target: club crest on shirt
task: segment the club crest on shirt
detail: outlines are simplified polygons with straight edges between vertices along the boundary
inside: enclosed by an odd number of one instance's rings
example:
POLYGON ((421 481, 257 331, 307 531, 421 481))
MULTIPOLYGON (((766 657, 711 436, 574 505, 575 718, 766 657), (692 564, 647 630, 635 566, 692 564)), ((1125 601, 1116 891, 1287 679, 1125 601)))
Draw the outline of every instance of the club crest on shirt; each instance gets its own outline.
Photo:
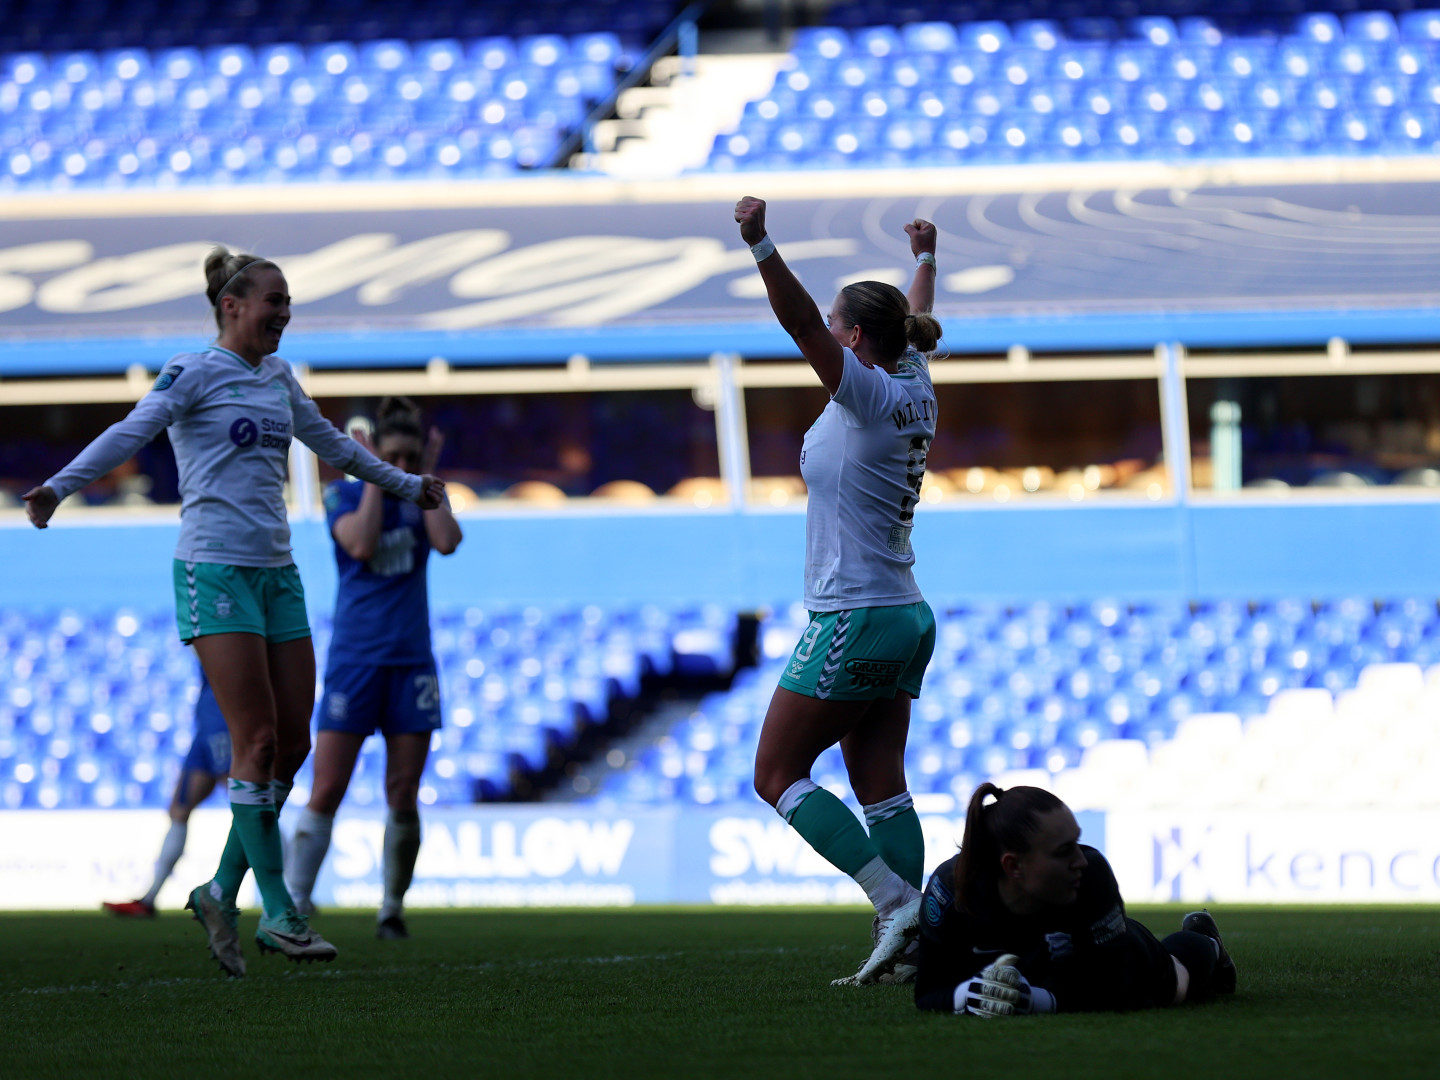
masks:
POLYGON ((232 599, 226 593, 220 593, 216 595, 213 604, 217 618, 227 619, 231 616, 233 609, 232 599))
POLYGON ((1061 960, 1071 955, 1073 951, 1072 937, 1068 933, 1054 932, 1044 935, 1051 960, 1061 960))

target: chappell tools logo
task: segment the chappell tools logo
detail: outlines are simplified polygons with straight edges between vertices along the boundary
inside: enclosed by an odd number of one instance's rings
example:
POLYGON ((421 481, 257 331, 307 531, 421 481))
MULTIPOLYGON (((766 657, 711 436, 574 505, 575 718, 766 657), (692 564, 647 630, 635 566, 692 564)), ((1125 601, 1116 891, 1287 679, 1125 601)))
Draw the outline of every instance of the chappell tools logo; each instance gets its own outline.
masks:
POLYGON ((858 658, 845 662, 845 669, 852 678, 857 687, 866 688, 877 688, 895 685, 906 664, 901 661, 862 659, 858 658))

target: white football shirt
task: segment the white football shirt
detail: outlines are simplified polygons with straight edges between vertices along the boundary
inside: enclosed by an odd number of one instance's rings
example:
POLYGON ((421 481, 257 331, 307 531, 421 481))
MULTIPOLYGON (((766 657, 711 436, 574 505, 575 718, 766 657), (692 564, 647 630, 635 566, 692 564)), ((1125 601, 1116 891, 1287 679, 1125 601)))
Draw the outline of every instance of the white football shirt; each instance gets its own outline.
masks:
POLYGON ((298 438, 329 464, 413 502, 421 495, 421 479, 381 461, 353 439, 339 432, 301 389, 288 362, 271 354, 254 367, 230 350, 212 346, 202 352, 176 355, 168 362, 152 388, 126 417, 106 430, 61 471, 45 482, 62 499, 118 466, 167 428, 178 466, 181 501, 181 529, 175 557, 184 561, 275 568, 291 564, 290 532, 283 494, 291 438, 298 438))
POLYGON ((906 604, 924 599, 913 577, 912 526, 929 450, 936 428, 936 399, 925 358, 913 350, 907 351, 894 375, 861 362, 847 347, 841 384, 821 415, 804 437, 800 470, 809 490, 806 530, 805 604, 808 610, 822 612, 906 604))

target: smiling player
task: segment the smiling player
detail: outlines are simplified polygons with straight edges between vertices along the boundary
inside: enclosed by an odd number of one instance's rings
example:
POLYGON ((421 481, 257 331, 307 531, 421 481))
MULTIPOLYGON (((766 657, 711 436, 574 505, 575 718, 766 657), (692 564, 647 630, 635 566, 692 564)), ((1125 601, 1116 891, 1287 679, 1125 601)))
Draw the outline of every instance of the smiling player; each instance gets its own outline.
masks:
POLYGON ((1185 916, 1181 930, 1160 941, 1142 924, 1127 917, 1114 875, 1100 851, 1079 843, 1081 829, 1065 803, 1044 789, 1019 786, 1005 790, 985 782, 970 798, 960 853, 934 870, 924 896, 915 997, 917 1008, 991 1018, 1035 1013, 1133 1010, 1200 1001, 1236 989, 1236 968, 1208 911, 1185 916))
POLYGON ((335 429, 301 388, 289 364, 274 354, 291 315, 287 280, 274 262, 218 247, 205 260, 207 291, 219 330, 217 342, 203 351, 175 356, 131 414, 102 433, 71 464, 24 496, 30 521, 43 530, 62 499, 118 466, 167 428, 180 475, 181 524, 173 571, 179 635, 195 648, 230 732, 232 755, 229 789, 233 825, 214 880, 193 890, 187 905, 205 928, 212 953, 229 974, 239 977, 246 969, 238 938, 236 898, 247 868, 253 867, 265 909, 255 936, 262 951, 280 951, 292 959, 332 960, 336 951, 298 915, 284 884, 278 812, 309 749, 309 716, 314 703, 315 663, 302 586, 294 564, 283 492, 291 437, 299 438, 325 462, 429 509, 441 504, 444 486, 432 476, 415 476, 387 464, 335 429))

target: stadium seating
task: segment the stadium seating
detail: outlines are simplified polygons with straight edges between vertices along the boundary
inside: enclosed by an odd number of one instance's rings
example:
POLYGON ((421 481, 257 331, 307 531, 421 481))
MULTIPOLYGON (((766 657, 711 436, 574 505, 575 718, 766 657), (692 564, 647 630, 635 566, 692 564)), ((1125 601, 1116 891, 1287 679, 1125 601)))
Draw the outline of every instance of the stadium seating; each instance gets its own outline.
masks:
MULTIPOLYGON (((1104 160, 1434 153, 1440 138, 1440 11, 1301 14, 1278 8, 1229 18, 1204 15, 967 21, 806 28, 797 33, 791 55, 768 96, 749 104, 737 129, 717 137, 708 170, 932 166, 1104 160)), ((881 5, 888 18, 918 16, 921 11, 881 5)), ((936 12, 978 10, 968 4, 926 6, 936 12)), ((837 7, 835 14, 873 11, 864 3, 837 7)))
MULTIPOLYGON (((536 777, 564 760, 588 727, 606 722, 613 699, 635 698, 646 673, 728 674, 733 664, 736 616, 718 609, 664 610, 653 607, 609 612, 589 607, 552 613, 533 608, 504 612, 457 610, 435 615, 434 642, 447 726, 435 736, 420 796, 427 805, 511 798, 517 778, 536 777)), ((198 669, 192 655, 179 642, 169 613, 108 612, 90 615, 72 611, 30 617, 11 610, 0 616, 0 808, 154 807, 167 805, 192 733, 191 714, 198 691, 198 669)), ((383 803, 383 742, 374 738, 366 744, 347 798, 360 806, 383 803)), ((320 620, 314 633, 321 673, 329 637, 328 620, 320 620)), ((302 794, 309 786, 309 765, 296 780, 302 794)))
POLYGON ((568 38, 554 34, 469 39, 334 41, 318 45, 272 44, 0 55, 0 189, 51 189, 80 186, 223 184, 263 181, 427 178, 500 175, 550 163, 561 141, 613 87, 626 50, 616 33, 603 31, 568 38))
MULTIPOLYGON (((1319 605, 1291 599, 1253 606, 1229 601, 1190 605, 1095 603, 1082 605, 1038 604, 1019 609, 975 604, 939 613, 937 647, 910 728, 906 767, 912 792, 964 798, 984 778, 1011 773, 1074 794, 1077 806, 1096 806, 1111 773, 1129 776, 1133 790, 1149 797, 1167 790, 1162 782, 1142 779, 1150 759, 1181 765, 1193 740, 1222 728, 1227 739, 1263 743, 1273 723, 1252 719, 1308 706, 1328 715, 1335 698, 1342 719, 1367 712, 1352 689, 1395 684, 1384 665, 1412 664, 1399 679, 1412 698, 1418 691, 1419 667, 1440 664, 1440 620, 1434 600, 1412 598, 1381 605, 1353 598, 1319 605)), ((667 735, 609 781, 596 797, 646 804, 678 800, 701 805, 754 798, 750 782, 759 729, 779 675, 808 617, 796 604, 765 621, 761 631, 762 663, 739 674, 730 692, 711 694, 667 735)), ((822 754, 812 774, 818 784, 849 794, 839 747, 822 754)), ((1410 736, 1418 721, 1389 721, 1385 712, 1370 711, 1375 724, 1394 734, 1386 754, 1410 736)), ((1306 781, 1290 768, 1278 782, 1298 791, 1306 781)), ((1245 773, 1252 787, 1262 781, 1264 769, 1245 773)), ((1440 701, 1439 689, 1427 692, 1425 709, 1440 701)), ((1432 669, 1430 685, 1440 688, 1440 669, 1432 669)))

